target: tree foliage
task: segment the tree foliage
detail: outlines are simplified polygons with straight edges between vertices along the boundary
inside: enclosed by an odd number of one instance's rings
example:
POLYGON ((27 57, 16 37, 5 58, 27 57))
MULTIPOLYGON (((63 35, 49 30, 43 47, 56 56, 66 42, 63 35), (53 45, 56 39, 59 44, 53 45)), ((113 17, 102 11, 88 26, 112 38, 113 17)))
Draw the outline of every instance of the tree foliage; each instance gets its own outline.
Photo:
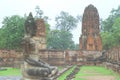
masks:
POLYGON ((0 48, 5 49, 3 48, 8 49, 15 49, 20 48, 21 44, 21 41, 24 34, 24 26, 25 18, 22 17, 17 15, 12 15, 14 16, 4 18, 3 23, 2 21, 3 25, 2 28, 0 30, 0 40, 1 38, 0 43, 0 48))
POLYGON ((118 9, 114 9, 112 10, 110 15, 106 20, 102 21, 102 28, 101 37, 102 35, 103 48, 106 49, 112 48, 112 47, 120 45, 120 7, 119 5, 118 9))
POLYGON ((39 18, 43 18, 43 12, 40 8, 39 6, 36 6, 35 10, 36 12, 36 17, 39 18))
MULTIPOLYGON (((21 47, 21 42, 24 36, 25 32, 25 24, 24 26, 25 22, 25 21, 27 17, 22 17, 18 15, 12 15, 14 16, 4 18, 3 23, 2 21, 3 25, 2 28, 0 30, 0 40, 1 38, 0 43, 0 48, 3 49, 21 49, 22 45, 21 47)), ((47 36, 48 38, 48 34, 50 30, 49 25, 46 21, 46 25, 45 23, 46 27, 46 30, 47 36)), ((30 34, 34 35, 32 31, 31 33, 29 29, 30 34)), ((29 27, 31 26, 29 25, 28 25, 29 27)), ((32 24, 31 25, 32 27, 32 24)))
MULTIPOLYGON (((70 31, 70 30, 74 29, 77 25, 78 20, 72 16, 65 12, 61 12, 61 15, 56 17, 56 25, 57 29, 55 30, 50 30, 50 26, 47 21, 49 17, 43 16, 43 12, 39 7, 38 5, 36 8, 36 14, 38 14, 34 17, 36 21, 37 18, 43 18, 45 20, 46 30, 47 45, 48 49, 56 49, 63 50, 70 49, 74 49, 78 48, 78 45, 75 45, 73 39, 72 41, 72 36, 73 36, 70 31)), ((24 23, 26 22, 24 21, 28 18, 25 16, 26 17, 22 17, 18 15, 14 15, 9 17, 4 18, 3 23, 3 25, 1 29, 0 30, 0 48, 3 49, 20 49, 21 47, 21 42, 23 37, 25 33, 24 29, 25 27, 25 25, 30 26, 30 25, 24 23)), ((30 34, 34 35, 33 33, 30 34)))
POLYGON ((51 30, 48 37, 48 48, 51 49, 65 50, 68 49, 74 49, 79 48, 77 46, 79 45, 75 45, 73 40, 72 39, 73 36, 71 32, 70 31, 75 28, 77 27, 78 19, 73 17, 72 15, 69 15, 69 13, 65 12, 62 11, 59 16, 58 15, 55 19, 56 23, 55 27, 57 28, 55 30, 51 30))
MULTIPOLYGON (((21 47, 21 42, 23 37, 25 33, 25 28, 24 30, 25 26, 26 25, 27 26, 31 26, 29 25, 25 24, 25 20, 28 18, 26 16, 22 17, 18 15, 13 15, 9 17, 5 17, 2 23, 3 25, 1 29, 0 27, 0 40, 1 38, 0 43, 0 48, 3 49, 20 49, 21 47)), ((36 9, 36 14, 37 14, 43 18, 44 18, 43 13, 42 14, 39 12, 43 12, 38 6, 36 9)), ((46 33, 48 34, 50 30, 49 26, 50 26, 46 20, 45 24, 46 26, 46 33)), ((41 17, 34 17, 36 18, 34 19, 40 18, 41 17)), ((32 32, 31 34, 33 34, 32 32)), ((47 36, 48 38, 48 35, 47 36)))
POLYGON ((74 43, 72 39, 72 34, 70 32, 62 30, 52 30, 49 35, 48 38, 48 44, 49 44, 48 48, 51 49, 65 50, 68 49, 74 49, 75 48, 74 43))
POLYGON ((43 10, 41 10, 39 6, 36 6, 35 10, 36 14, 35 18, 45 19, 43 20, 47 22, 49 18, 48 16, 44 16, 44 14, 43 10))
POLYGON ((77 27, 78 19, 73 17, 72 15, 69 15, 69 13, 62 11, 59 16, 58 15, 55 19, 56 23, 56 28, 60 30, 70 31, 71 30, 77 27))

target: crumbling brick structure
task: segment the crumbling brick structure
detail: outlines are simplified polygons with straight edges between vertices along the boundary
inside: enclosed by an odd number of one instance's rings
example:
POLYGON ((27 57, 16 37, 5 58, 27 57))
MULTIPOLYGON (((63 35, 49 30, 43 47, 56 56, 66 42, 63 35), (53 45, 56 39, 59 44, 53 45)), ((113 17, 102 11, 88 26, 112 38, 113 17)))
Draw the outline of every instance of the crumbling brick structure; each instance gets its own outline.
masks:
POLYGON ((37 29, 36 34, 36 38, 39 38, 39 42, 40 40, 39 45, 39 49, 46 49, 46 32, 45 23, 43 19, 37 19, 36 22, 37 29))
POLYGON ((114 71, 120 73, 120 46, 116 46, 118 47, 115 47, 105 52, 106 62, 103 63, 105 67, 106 67, 113 70, 114 71))
POLYGON ((0 50, 0 66, 3 67, 1 66, 8 67, 20 67, 20 62, 21 64, 23 59, 22 58, 23 55, 21 51, 9 50, 0 50))
POLYGON ((85 8, 82 20, 82 34, 80 38, 80 49, 83 50, 100 51, 102 50, 102 43, 100 34, 99 23, 99 15, 97 10, 94 6, 90 4, 89 6, 85 8))

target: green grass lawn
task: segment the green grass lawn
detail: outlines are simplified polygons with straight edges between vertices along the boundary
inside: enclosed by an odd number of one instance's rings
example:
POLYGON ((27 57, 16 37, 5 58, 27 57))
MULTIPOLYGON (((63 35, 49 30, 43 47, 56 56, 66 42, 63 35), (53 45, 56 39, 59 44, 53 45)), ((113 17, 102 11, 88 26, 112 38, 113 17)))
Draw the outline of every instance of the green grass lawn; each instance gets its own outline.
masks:
POLYGON ((117 80, 120 80, 119 76, 115 73, 114 72, 103 67, 91 66, 85 66, 81 67, 79 72, 77 72, 79 73, 75 75, 75 79, 73 80, 84 80, 86 79, 81 79, 78 77, 83 76, 91 76, 104 75, 109 75, 117 77, 117 80), (92 73, 94 74, 91 74, 92 73), (95 75, 95 73, 96 73, 96 74, 95 75))
POLYGON ((8 70, 1 70, 0 72, 0 76, 21 76, 21 73, 20 69, 16 68, 5 68, 8 70))
MULTIPOLYGON (((82 76, 91 76, 104 75, 112 75, 116 77, 117 77, 116 80, 120 80, 120 75, 117 74, 110 70, 107 70, 107 69, 103 67, 91 66, 85 66, 81 67, 79 72, 77 72, 79 73, 75 75, 75 79, 73 80, 86 80, 79 77, 82 76), (100 73, 98 74, 89 74, 91 73, 100 73)), ((0 71, 0 76, 21 76, 21 72, 20 69, 16 68, 7 68, 7 70, 0 71)), ((65 80, 67 75, 68 75, 73 71, 76 66, 73 67, 67 71, 62 75, 57 79, 59 80, 65 80)), ((59 67, 59 70, 63 69, 61 68, 63 67, 59 67)))
POLYGON ((114 73, 110 70, 105 69, 104 67, 90 66, 84 66, 80 68, 80 70, 77 75, 80 76, 94 76, 94 74, 89 74, 92 73, 100 73, 97 75, 114 75, 114 73), (87 74, 85 73, 88 72, 87 74))

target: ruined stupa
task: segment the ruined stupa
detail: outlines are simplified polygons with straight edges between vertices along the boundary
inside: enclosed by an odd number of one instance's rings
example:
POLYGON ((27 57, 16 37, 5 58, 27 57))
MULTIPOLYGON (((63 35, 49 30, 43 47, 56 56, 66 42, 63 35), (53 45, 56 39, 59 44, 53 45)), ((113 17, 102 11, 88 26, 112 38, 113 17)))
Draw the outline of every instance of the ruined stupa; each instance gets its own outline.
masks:
POLYGON ((95 6, 94 8, 94 6, 90 4, 91 5, 89 5, 85 8, 82 20, 82 34, 80 38, 80 48, 81 50, 92 51, 101 51, 102 49, 102 42, 100 34, 99 23, 99 15, 97 10, 95 6))

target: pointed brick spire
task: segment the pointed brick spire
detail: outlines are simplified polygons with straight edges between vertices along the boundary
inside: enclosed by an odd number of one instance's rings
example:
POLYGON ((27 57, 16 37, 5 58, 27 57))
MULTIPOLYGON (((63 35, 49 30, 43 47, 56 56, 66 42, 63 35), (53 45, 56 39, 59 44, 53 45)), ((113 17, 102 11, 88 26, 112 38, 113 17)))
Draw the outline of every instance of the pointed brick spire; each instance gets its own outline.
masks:
POLYGON ((80 38, 80 49, 85 50, 100 50, 98 51, 102 50, 102 44, 100 35, 99 22, 99 15, 97 10, 96 7, 95 7, 91 4, 89 5, 85 8, 82 20, 82 34, 80 38))

